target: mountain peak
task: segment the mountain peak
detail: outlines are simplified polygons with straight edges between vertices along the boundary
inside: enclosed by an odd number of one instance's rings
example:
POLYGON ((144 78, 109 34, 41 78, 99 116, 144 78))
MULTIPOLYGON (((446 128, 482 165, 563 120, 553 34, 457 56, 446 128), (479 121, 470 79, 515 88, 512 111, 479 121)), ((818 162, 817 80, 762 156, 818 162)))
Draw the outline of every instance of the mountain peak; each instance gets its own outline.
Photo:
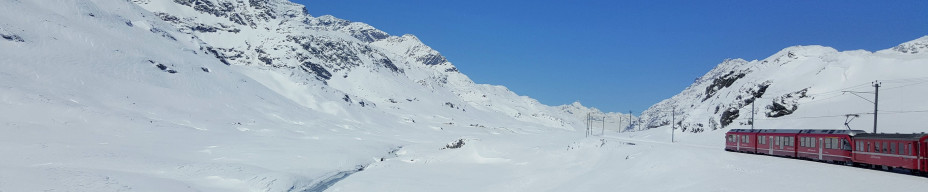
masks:
POLYGON ((901 44, 887 50, 889 50, 901 53, 912 54, 928 54, 928 36, 923 36, 923 37, 910 41, 901 44))
POLYGON ((805 57, 811 57, 838 52, 835 48, 818 45, 798 45, 785 48, 764 60, 768 60, 772 61, 774 60, 793 59, 797 59, 805 57))

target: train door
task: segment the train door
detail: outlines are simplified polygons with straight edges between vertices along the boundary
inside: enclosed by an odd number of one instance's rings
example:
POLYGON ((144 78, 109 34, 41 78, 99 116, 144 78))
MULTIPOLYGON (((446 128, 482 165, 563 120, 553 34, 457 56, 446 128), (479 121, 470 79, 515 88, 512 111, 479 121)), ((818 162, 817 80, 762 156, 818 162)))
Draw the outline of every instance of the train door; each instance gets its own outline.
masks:
POLYGON ((741 151, 741 141, 743 138, 743 136, 741 135, 736 135, 736 149, 737 151, 741 151))
POLYGON ((818 144, 819 142, 818 149, 818 159, 821 160, 823 159, 823 150, 824 142, 823 138, 818 138, 818 144))
POLYGON ((769 148, 769 152, 768 154, 772 155, 773 153, 774 145, 775 141, 773 136, 769 136, 769 139, 767 143, 769 144, 768 150, 769 148))
POLYGON ((784 143, 786 143, 785 139, 786 141, 785 137, 777 137, 779 138, 778 141, 779 149, 782 150, 784 149, 784 143))
POLYGON ((918 150, 920 154, 918 155, 921 162, 921 167, 922 171, 928 172, 928 159, 925 158, 928 157, 928 144, 927 144, 923 142, 918 145, 920 145, 918 150))

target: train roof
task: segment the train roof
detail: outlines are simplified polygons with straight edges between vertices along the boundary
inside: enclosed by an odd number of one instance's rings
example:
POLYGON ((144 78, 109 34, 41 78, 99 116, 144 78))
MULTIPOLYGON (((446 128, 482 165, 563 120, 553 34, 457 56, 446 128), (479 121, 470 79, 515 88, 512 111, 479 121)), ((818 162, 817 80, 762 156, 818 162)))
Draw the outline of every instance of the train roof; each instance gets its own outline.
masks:
POLYGON ((727 132, 730 133, 786 133, 809 134, 833 134, 852 135, 861 134, 866 132, 862 130, 831 130, 809 129, 750 129, 732 129, 727 132))
POLYGON ((727 132, 729 133, 751 133, 759 131, 761 129, 732 129, 727 132))
POLYGON ((761 129, 757 132, 760 133, 799 133, 803 130, 797 129, 761 129))
POLYGON ((807 129, 805 130, 801 130, 800 134, 833 134, 852 135, 866 133, 866 131, 860 130, 821 130, 811 129, 807 129))
POLYGON ((893 140, 916 141, 924 139, 928 137, 928 133, 915 133, 911 134, 889 133, 879 133, 875 134, 869 133, 861 133, 863 134, 858 134, 853 137, 856 139, 872 139, 893 140))

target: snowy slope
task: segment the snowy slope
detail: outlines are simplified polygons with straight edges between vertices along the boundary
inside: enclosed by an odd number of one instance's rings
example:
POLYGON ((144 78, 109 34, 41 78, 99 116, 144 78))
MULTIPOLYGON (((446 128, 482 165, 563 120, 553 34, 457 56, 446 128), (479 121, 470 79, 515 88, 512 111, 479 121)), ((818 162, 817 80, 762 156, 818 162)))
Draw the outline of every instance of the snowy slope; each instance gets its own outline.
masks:
MULTIPOLYGON (((389 41, 368 26, 326 16, 315 18, 301 11, 302 6, 283 1, 254 1, 245 6, 191 8, 191 1, 112 1, 90 0, 48 1, 15 1, 0 2, 0 81, 0 154, 5 154, 0 163, 0 191, 256 191, 321 190, 343 177, 383 158, 393 157, 401 146, 419 146, 436 149, 447 142, 476 135, 505 135, 535 133, 570 133, 581 121, 558 107, 545 106, 528 97, 519 96, 500 86, 477 85, 453 69, 452 65, 409 34, 393 45, 375 45, 372 39, 389 41), (196 19, 170 20, 175 15, 187 15, 196 19), (172 15, 149 10, 168 9, 172 15), (284 27, 303 27, 288 32, 284 27), (395 63, 392 68, 383 58, 395 63)), ((572 108, 577 114, 599 111, 577 105, 572 108)))
POLYGON ((928 123, 923 117, 928 109, 928 103, 921 97, 928 93, 928 55, 924 54, 928 47, 928 35, 890 49, 873 52, 863 50, 841 51, 821 46, 796 46, 787 48, 763 60, 748 61, 740 59, 727 60, 706 74, 680 93, 651 107, 641 115, 644 122, 651 128, 669 125, 672 118, 671 113, 675 106, 677 127, 687 128, 684 132, 696 132, 726 128, 750 128, 752 105, 755 111, 754 127, 761 128, 846 129, 845 122, 849 120, 849 128, 871 131, 873 126, 873 104, 868 101, 874 99, 872 82, 879 81, 881 86, 879 93, 879 132, 919 132, 926 131, 921 125, 928 123), (848 119, 845 114, 857 114, 859 118, 848 119), (859 97, 845 91, 859 92, 859 97))
MULTIPOLYGON (((166 0, 141 0, 121 1, 91 0, 29 1, 0 1, 0 134, 0 191, 619 191, 776 191, 780 189, 760 189, 747 179, 755 177, 791 182, 814 179, 821 182, 803 187, 809 191, 899 189, 925 186, 924 178, 801 161, 722 152, 722 132, 677 135, 678 144, 666 144, 670 133, 666 128, 618 134, 615 130, 629 122, 624 114, 607 113, 605 135, 585 137, 582 131, 587 113, 603 114, 580 104, 547 107, 528 97, 518 95, 501 86, 474 84, 445 58, 411 35, 391 36, 362 23, 344 21, 331 16, 311 17, 298 5, 286 1, 166 0), (867 185, 852 179, 862 176, 887 185, 867 185), (740 174, 735 186, 720 178, 740 174)), ((827 48, 811 48, 852 64, 863 58, 886 65, 915 66, 924 63, 925 38, 875 53, 858 51, 829 53, 827 48), (859 58, 840 55, 864 55, 859 58)), ((899 67, 885 75, 914 76, 922 71, 899 67)), ((886 81, 887 93, 921 85, 917 79, 892 90, 886 81)), ((736 61, 727 70, 742 69, 736 61)))
MULTIPOLYGON (((0 27, 4 36, 16 36, 15 40, 0 40, 0 50, 3 54, 0 64, 0 130, 0 153, 4 157, 0 164, 0 191, 32 191, 53 190, 76 191, 193 191, 266 190, 279 191, 310 186, 329 173, 355 169, 370 162, 372 156, 386 155, 398 141, 384 142, 376 139, 366 140, 367 135, 388 134, 392 131, 371 129, 359 123, 341 120, 336 116, 309 110, 278 94, 252 79, 219 62, 202 47, 203 43, 193 36, 177 32, 157 17, 130 3, 118 1, 60 1, 53 4, 42 1, 2 1, 0 7, 0 27), (350 152, 339 144, 352 142, 350 152)), ((386 122, 395 131, 404 133, 403 127, 386 122)))

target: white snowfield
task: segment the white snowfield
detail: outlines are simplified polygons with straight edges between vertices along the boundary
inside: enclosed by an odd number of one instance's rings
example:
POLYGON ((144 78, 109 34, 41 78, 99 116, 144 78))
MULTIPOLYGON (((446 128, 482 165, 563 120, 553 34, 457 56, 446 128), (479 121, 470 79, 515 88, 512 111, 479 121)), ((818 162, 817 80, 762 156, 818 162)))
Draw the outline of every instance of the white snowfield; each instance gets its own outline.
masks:
MULTIPOLYGON (((670 143, 669 125, 644 131, 620 133, 616 128, 629 122, 617 120, 624 114, 610 113, 605 134, 583 137, 584 115, 600 111, 577 104, 549 107, 499 86, 474 84, 448 62, 434 64, 436 53, 411 35, 382 37, 364 23, 348 23, 340 28, 310 28, 320 23, 347 22, 330 16, 313 17, 299 13, 300 6, 282 0, 246 1, 275 9, 276 18, 243 24, 227 20, 231 13, 262 15, 267 10, 230 4, 232 12, 203 13, 180 3, 226 6, 231 0, 64 0, 46 1, 8 0, 0 2, 0 192, 39 191, 493 191, 894 191, 928 189, 928 178, 807 161, 724 152, 724 130, 697 133, 677 131, 677 143, 670 143), (288 36, 280 34, 302 34, 330 40, 318 43, 347 43, 347 49, 383 53, 361 59, 356 67, 324 62, 327 53, 338 54, 336 49, 307 58, 332 74, 329 80, 318 79, 322 69, 307 73, 286 63, 299 61, 299 55, 268 43, 288 36), (180 23, 168 23, 152 9, 180 17, 180 23), (370 59, 390 59, 401 72, 390 72, 388 65, 370 59), (181 25, 205 24, 199 28, 177 28, 181 25), (308 19, 277 24, 288 18, 308 19), (243 57, 233 59, 238 48, 243 57), (351 36, 361 30, 366 36, 351 36)), ((877 53, 908 61, 905 66, 924 66, 927 37, 891 53, 877 53)), ((925 75, 926 71, 904 68, 906 77, 925 75)), ((917 131, 921 128, 886 130, 917 131)))

